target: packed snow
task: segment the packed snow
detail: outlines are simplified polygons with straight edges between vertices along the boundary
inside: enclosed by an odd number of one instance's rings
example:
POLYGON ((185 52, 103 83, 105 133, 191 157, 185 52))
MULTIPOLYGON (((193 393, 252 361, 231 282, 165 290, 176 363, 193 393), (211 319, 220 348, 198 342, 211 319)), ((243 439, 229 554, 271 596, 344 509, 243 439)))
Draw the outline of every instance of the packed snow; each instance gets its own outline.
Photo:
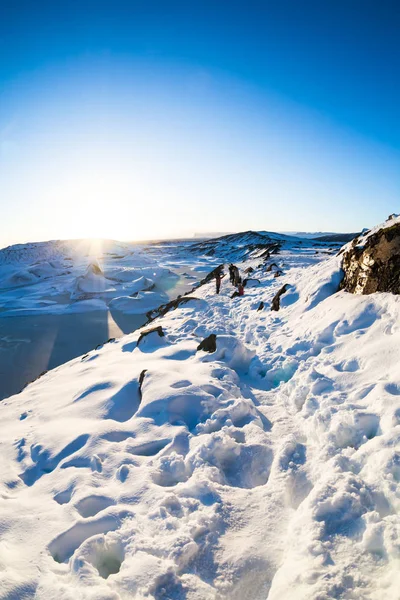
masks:
MULTIPOLYGON (((238 266, 260 284, 246 286, 244 297, 230 298, 234 290, 225 276, 218 296, 214 280, 195 289, 186 303, 180 304, 144 328, 162 327, 142 337, 143 328, 106 344, 48 372, 20 393, 1 402, 0 567, 0 597, 6 599, 70 600, 181 599, 321 600, 331 598, 377 600, 398 598, 400 553, 400 373, 398 354, 400 339, 400 297, 384 293, 362 296, 337 291, 342 277, 341 259, 332 248, 290 242, 267 260, 254 255, 238 266), (216 334, 216 352, 198 350, 199 343, 211 334, 216 334), (278 312, 270 310, 273 297, 286 284, 278 312), (281 276, 268 267, 273 261, 282 272, 281 276)), ((99 288, 97 277, 104 279, 104 295, 108 294, 110 273, 99 265, 101 272, 85 265, 79 290, 99 288)), ((126 311, 135 310, 130 301, 109 295, 106 302, 119 302, 126 311)), ((192 258, 204 272, 207 259, 193 251, 192 258)), ((142 273, 140 286, 147 287, 148 274, 142 273)), ((218 264, 218 245, 214 245, 213 261, 218 264)), ((127 281, 137 287, 138 276, 127 281)), ((138 302, 147 291, 138 290, 138 302)), ((229 256, 225 241, 222 256, 229 256)))

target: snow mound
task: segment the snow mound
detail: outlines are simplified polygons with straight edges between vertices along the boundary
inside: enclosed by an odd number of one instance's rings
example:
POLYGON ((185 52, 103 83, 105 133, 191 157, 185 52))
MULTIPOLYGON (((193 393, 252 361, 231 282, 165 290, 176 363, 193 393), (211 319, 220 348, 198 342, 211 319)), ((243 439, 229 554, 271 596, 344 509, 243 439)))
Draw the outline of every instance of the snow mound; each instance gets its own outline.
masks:
POLYGON ((232 369, 236 371, 244 372, 248 370, 251 360, 255 356, 255 352, 246 347, 240 340, 233 336, 229 335, 218 335, 216 340, 217 350, 212 354, 204 356, 202 360, 205 362, 216 361, 220 361, 225 363, 232 369))

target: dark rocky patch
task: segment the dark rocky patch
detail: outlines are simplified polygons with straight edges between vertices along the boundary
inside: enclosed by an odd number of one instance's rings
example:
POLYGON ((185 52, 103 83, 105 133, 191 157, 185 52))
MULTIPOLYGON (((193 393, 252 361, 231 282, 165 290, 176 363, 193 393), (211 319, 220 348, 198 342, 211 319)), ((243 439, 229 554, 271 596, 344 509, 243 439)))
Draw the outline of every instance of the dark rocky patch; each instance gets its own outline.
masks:
POLYGON ((272 263, 267 267, 266 272, 271 272, 273 267, 279 268, 277 267, 279 266, 275 263, 272 263))
POLYGON ((339 233, 335 234, 330 234, 314 238, 315 241, 331 243, 332 242, 337 242, 346 243, 350 241, 355 237, 356 237, 360 234, 358 233, 339 233))
POLYGON ((270 254, 274 254, 275 255, 280 253, 281 245, 282 244, 277 244, 271 249, 270 254))
POLYGON ((212 353, 216 351, 217 347, 216 346, 216 336, 215 334, 211 334, 206 338, 198 345, 197 350, 198 351, 202 350, 206 352, 212 353))
POLYGON ((344 272, 344 276, 340 288, 352 293, 365 295, 377 292, 389 292, 400 295, 400 224, 396 224, 379 230, 365 239, 363 236, 355 239, 349 249, 344 250, 342 267, 344 272))
POLYGON ((247 278, 243 280, 243 287, 258 287, 261 283, 259 279, 255 278, 247 278))
POLYGON ((280 307, 280 297, 286 292, 288 288, 288 284, 284 284, 280 289, 274 297, 272 301, 271 307, 271 311, 279 311, 280 307))
POLYGON ((162 326, 159 326, 152 328, 141 332, 137 342, 138 347, 140 343, 144 337, 152 333, 157 333, 159 337, 164 337, 165 335, 162 326))
POLYGON ((139 398, 140 403, 142 399, 142 387, 146 372, 147 372, 147 369, 143 369, 140 374, 138 382, 139 384, 138 390, 139 398))
POLYGON ((281 270, 279 270, 275 272, 274 276, 275 278, 280 277, 283 273, 283 271, 281 270))
POLYGON ((109 338, 108 340, 102 343, 97 345, 95 348, 95 350, 102 348, 104 345, 110 343, 115 342, 115 338, 109 338))
POLYGON ((148 319, 146 325, 148 324, 158 317, 163 316, 170 311, 175 309, 181 305, 185 304, 190 301, 199 300, 199 299, 193 296, 189 296, 183 295, 185 296, 178 296, 178 298, 160 306, 157 308, 147 312, 146 315, 148 319))
POLYGON ((264 309, 264 305, 265 306, 263 301, 261 301, 257 309, 257 311, 260 311, 264 309))
POLYGON ((44 370, 44 371, 40 373, 37 377, 32 380, 28 381, 23 387, 20 391, 23 391, 27 386, 36 381, 46 374, 47 372, 48 374, 48 370, 44 370))

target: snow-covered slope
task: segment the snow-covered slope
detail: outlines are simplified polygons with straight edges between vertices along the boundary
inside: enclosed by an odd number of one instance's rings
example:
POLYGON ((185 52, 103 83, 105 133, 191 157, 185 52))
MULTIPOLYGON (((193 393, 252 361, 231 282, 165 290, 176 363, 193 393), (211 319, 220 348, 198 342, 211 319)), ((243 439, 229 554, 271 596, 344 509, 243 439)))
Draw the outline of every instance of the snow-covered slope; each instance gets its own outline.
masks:
POLYGON ((245 231, 240 233, 230 234, 220 237, 196 243, 189 247, 189 250, 197 255, 202 254, 215 257, 221 260, 234 261, 240 261, 247 260, 253 257, 260 256, 267 251, 272 249, 276 250, 283 244, 290 246, 298 242, 297 238, 283 234, 268 232, 245 231))
POLYGON ((400 342, 400 298, 387 294, 356 296, 336 291, 341 280, 340 257, 288 250, 273 258, 285 273, 278 279, 256 260, 242 266, 255 268, 251 276, 260 281, 242 297, 231 299, 232 288, 225 277, 218 297, 213 282, 196 289, 194 299, 153 322, 166 334, 151 333, 138 343, 140 330, 51 371, 20 393, 0 403, 1 434, 0 538, 0 598, 37 600, 161 598, 197 600, 224 598, 234 599, 303 600, 333 598, 398 599, 400 546, 400 372, 397 354, 400 342), (217 335, 217 352, 196 351, 199 342, 212 333, 217 335), (278 313, 269 311, 272 299, 284 283, 288 286, 278 313))
POLYGON ((143 291, 147 293, 146 302, 138 302, 137 313, 152 309, 168 298, 162 291, 180 278, 170 269, 163 265, 159 255, 149 256, 146 247, 112 240, 102 240, 95 242, 88 240, 74 240, 70 241, 54 241, 11 246, 0 251, 0 312, 2 317, 21 316, 40 314, 61 314, 84 311, 91 307, 95 310, 105 310, 112 299, 120 299, 119 306, 124 304, 120 301, 143 291))
POLYGON ((228 262, 247 261, 253 259, 263 259, 268 258, 269 254, 274 254, 279 253, 281 249, 290 250, 294 250, 303 246, 309 248, 323 248, 327 249, 329 245, 340 246, 340 242, 335 244, 335 240, 318 241, 311 239, 297 237, 280 233, 265 231, 248 231, 244 232, 232 234, 196 243, 189 246, 188 251, 193 253, 198 256, 201 255, 209 256, 219 260, 228 262))

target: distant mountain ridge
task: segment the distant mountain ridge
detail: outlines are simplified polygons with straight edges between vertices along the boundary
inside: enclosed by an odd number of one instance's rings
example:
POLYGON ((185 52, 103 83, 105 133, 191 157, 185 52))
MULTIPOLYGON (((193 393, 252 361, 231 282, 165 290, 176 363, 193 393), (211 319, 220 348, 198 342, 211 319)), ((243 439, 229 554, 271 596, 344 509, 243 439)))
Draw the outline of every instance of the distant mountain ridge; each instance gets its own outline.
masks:
POLYGON ((188 249, 193 252, 202 253, 208 256, 216 256, 220 259, 239 261, 260 257, 267 252, 273 252, 278 250, 283 244, 291 246, 301 243, 300 238, 274 232, 262 231, 246 231, 227 235, 208 240, 204 240, 200 242, 192 244, 188 249))

